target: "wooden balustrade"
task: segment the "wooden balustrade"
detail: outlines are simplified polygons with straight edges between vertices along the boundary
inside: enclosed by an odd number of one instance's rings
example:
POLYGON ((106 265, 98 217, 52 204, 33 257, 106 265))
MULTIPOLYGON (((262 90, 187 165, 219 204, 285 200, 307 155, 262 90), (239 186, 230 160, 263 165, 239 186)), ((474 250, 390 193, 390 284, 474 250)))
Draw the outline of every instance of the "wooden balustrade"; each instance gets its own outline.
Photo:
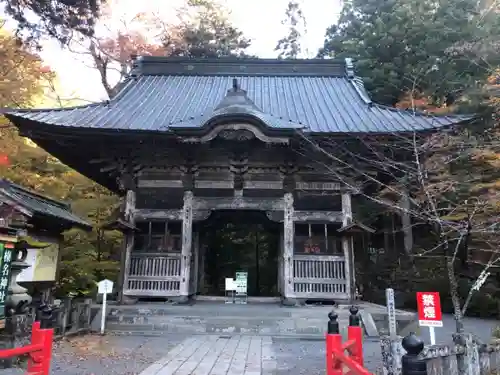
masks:
POLYGON ((347 299, 346 284, 345 259, 341 256, 296 255, 294 257, 293 277, 294 291, 297 298, 330 298, 347 299))
POLYGON ((148 253, 144 253, 136 254, 132 253, 130 261, 130 266, 126 281, 126 294, 163 297, 175 296, 179 294, 181 259, 179 253, 164 253, 160 254, 148 253))

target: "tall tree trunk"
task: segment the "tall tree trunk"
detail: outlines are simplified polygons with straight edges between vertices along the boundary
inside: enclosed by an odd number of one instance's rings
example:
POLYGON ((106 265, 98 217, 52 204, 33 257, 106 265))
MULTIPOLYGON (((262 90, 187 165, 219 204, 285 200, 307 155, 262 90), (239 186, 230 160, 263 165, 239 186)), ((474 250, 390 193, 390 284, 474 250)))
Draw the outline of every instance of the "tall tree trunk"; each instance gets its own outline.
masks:
POLYGON ((464 333, 463 316, 461 306, 461 302, 458 287, 458 282, 455 273, 453 257, 447 257, 446 261, 448 277, 450 286, 450 294, 453 306, 454 312, 454 316, 456 323, 456 332, 460 334, 464 333))

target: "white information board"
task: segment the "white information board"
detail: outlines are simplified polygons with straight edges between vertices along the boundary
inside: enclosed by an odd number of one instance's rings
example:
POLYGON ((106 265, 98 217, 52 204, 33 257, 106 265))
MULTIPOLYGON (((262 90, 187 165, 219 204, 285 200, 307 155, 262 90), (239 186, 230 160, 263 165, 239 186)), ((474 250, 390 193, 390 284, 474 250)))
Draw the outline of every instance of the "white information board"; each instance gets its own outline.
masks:
POLYGON ((246 272, 238 272, 237 271, 235 280, 236 292, 239 294, 247 294, 248 282, 248 273, 246 272))
POLYGON ((233 278, 226 278, 225 281, 225 290, 228 291, 234 291, 236 290, 235 281, 233 278))
POLYGON ((98 283, 98 293, 103 295, 102 307, 101 324, 101 328, 100 332, 102 336, 104 334, 105 326, 106 311, 107 299, 107 294, 108 294, 112 293, 113 289, 113 282, 110 280, 106 279, 99 282, 98 283))
POLYGON ((236 302, 246 304, 247 302, 248 277, 248 272, 236 272, 235 283, 236 298, 239 300, 236 302))
POLYGON ((113 287, 113 282, 110 280, 106 279, 99 282, 98 283, 98 293, 100 294, 104 294, 104 295, 112 293, 113 287))
POLYGON ((232 278, 225 278, 225 288, 226 304, 230 304, 234 303, 235 290, 236 290, 235 280, 232 278))

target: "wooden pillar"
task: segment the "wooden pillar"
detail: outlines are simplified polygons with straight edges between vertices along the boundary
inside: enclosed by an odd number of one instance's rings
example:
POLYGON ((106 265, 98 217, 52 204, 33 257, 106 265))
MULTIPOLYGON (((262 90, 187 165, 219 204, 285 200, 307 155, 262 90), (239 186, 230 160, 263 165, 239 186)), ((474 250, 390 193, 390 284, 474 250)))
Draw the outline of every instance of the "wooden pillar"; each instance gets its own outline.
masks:
POLYGON ((199 231, 195 231, 193 234, 193 240, 194 244, 192 254, 193 260, 192 258, 192 263, 193 275, 190 275, 191 281, 191 293, 196 295, 199 291, 198 288, 199 278, 200 266, 199 268, 200 256, 200 250, 199 231))
MULTIPOLYGON (((128 301, 124 294, 124 290, 128 289, 128 280, 130 269, 130 263, 131 255, 134 245, 134 231, 130 231, 125 234, 124 241, 124 249, 121 260, 122 266, 120 272, 120 294, 119 298, 121 303, 127 303, 128 301)), ((132 224, 135 224, 134 212, 136 205, 136 196, 135 191, 131 190, 127 190, 125 198, 124 217, 126 221, 132 224)))
POLYGON ((294 198, 292 193, 284 193, 284 224, 283 247, 283 295, 284 299, 283 303, 287 305, 296 305, 293 281, 293 265, 294 243, 294 198))
POLYGON ((410 198, 407 192, 405 192, 402 197, 400 202, 402 210, 401 215, 402 228, 403 232, 404 240, 404 248, 407 255, 412 253, 413 246, 412 223, 410 211, 411 207, 410 198))
MULTIPOLYGON (((345 260, 346 293, 350 301, 353 301, 355 298, 355 280, 353 239, 352 235, 347 235, 342 238, 342 244, 345 260)), ((348 192, 343 192, 341 196, 342 204, 342 208, 343 226, 351 225, 352 221, 352 215, 351 194, 348 192)))
POLYGON ((193 191, 185 191, 184 195, 182 215, 182 241, 181 264, 180 296, 179 302, 187 302, 189 295, 190 276, 192 251, 192 238, 193 232, 192 228, 193 220, 193 191))
POLYGON ((279 238, 279 253, 278 268, 279 266, 278 273, 278 291, 279 295, 284 296, 284 287, 285 283, 284 274, 284 235, 283 231, 280 231, 279 238))

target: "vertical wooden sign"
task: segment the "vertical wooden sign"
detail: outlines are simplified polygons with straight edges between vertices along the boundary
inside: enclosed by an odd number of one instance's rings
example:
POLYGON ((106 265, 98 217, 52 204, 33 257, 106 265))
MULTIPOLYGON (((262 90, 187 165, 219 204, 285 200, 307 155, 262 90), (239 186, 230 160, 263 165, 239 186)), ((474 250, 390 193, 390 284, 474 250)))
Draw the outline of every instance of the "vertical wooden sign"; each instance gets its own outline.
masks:
POLYGON ((14 245, 10 243, 4 243, 0 242, 0 329, 3 329, 5 326, 5 303, 8 291, 10 281, 10 277, 11 265, 13 253, 14 245))

